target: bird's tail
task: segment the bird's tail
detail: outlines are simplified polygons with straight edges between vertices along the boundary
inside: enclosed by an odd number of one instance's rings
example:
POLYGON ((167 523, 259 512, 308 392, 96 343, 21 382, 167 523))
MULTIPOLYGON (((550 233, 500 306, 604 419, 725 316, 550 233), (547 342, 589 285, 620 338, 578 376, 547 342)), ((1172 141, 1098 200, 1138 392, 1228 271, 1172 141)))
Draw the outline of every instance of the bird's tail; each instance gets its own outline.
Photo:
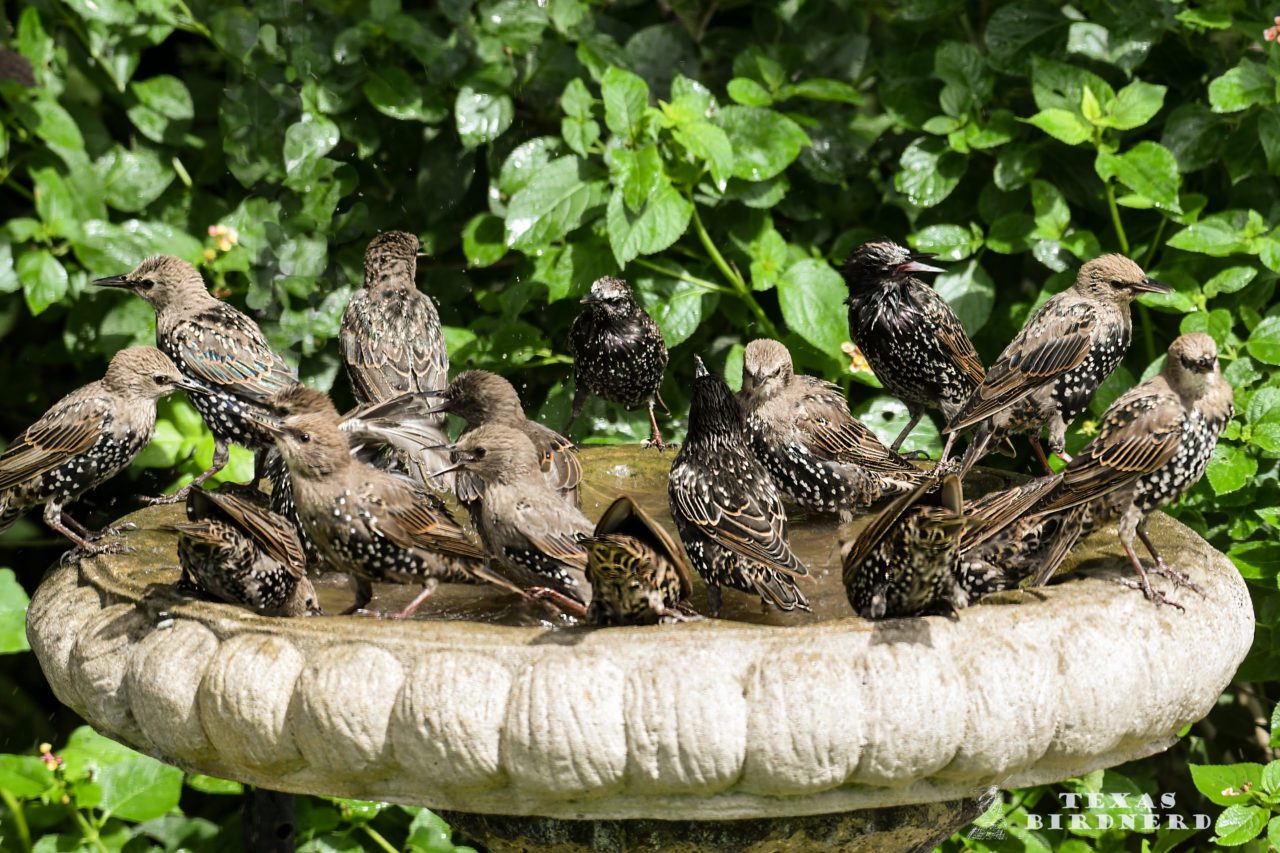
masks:
POLYGON ((0 533, 10 528, 24 513, 24 509, 11 505, 8 495, 0 495, 0 533))
POLYGON ((1084 532, 1087 520, 1087 511, 1085 507, 1078 506, 1042 519, 1044 524, 1040 546, 1040 565, 1027 585, 1032 587, 1041 586, 1048 582, 1058 570, 1072 548, 1084 532))
POLYGON ((796 584, 792 575, 770 569, 762 569, 753 578, 753 585, 760 596, 767 602, 772 604, 782 611, 787 612, 797 609, 811 611, 810 602, 796 584))

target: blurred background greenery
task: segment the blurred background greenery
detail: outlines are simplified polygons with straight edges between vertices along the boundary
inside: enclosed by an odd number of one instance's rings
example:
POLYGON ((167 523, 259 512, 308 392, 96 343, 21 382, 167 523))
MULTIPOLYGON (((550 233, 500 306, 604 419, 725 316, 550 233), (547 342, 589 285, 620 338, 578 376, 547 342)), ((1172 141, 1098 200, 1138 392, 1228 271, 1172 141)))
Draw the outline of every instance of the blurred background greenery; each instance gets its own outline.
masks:
MULTIPOLYGON (((1079 422, 1068 447, 1086 442, 1097 415, 1121 392, 1158 368, 1166 345, 1181 331, 1204 330, 1216 338, 1239 408, 1203 483, 1172 511, 1233 558, 1251 586, 1258 615, 1256 647, 1216 710, 1163 756, 1070 783, 1070 790, 1178 791, 1179 811, 1220 813, 1217 839, 1265 849, 1274 796, 1261 775, 1275 753, 1267 729, 1276 692, 1279 545, 1280 317, 1274 296, 1280 264, 1280 104, 1274 11, 1257 0, 1019 2, 930 0, 867 4, 844 0, 617 0, 446 0, 422 8, 396 0, 281 0, 241 5, 190 0, 28 0, 0 5, 0 314, 1 436, 14 436, 60 395, 98 375, 117 348, 153 340, 153 315, 141 301, 86 287, 93 277, 127 271, 147 254, 173 253, 200 265, 214 293, 248 309, 309 382, 348 402, 334 339, 368 239, 387 227, 418 231, 429 250, 418 283, 440 303, 455 368, 487 367, 513 378, 530 412, 561 426, 572 388, 564 334, 591 280, 622 269, 674 348, 665 392, 678 440, 695 353, 737 381, 744 342, 777 335, 794 350, 798 367, 849 386, 856 410, 886 439, 897 433, 904 407, 885 396, 848 346, 839 262, 856 243, 883 235, 938 254, 949 270, 936 278, 987 360, 996 355, 1034 307, 1069 284, 1079 263, 1104 251, 1125 251, 1177 292, 1141 301, 1132 351, 1079 422), (1222 798, 1223 780, 1255 780, 1240 799, 1222 798), (1235 767, 1193 777, 1187 764, 1235 767)), ((0 835, 46 849, 220 849, 236 805, 225 786, 123 759, 53 700, 21 638, 24 598, 64 546, 28 520, 0 539, 0 674, 0 835), (163 790, 149 809, 120 811, 106 791, 76 787, 89 754, 163 790), (65 771, 39 755, 41 742, 67 745, 65 771)), ((88 519, 98 524, 134 506, 133 496, 175 486, 207 465, 213 445, 192 408, 179 398, 165 403, 156 440, 127 476, 87 496, 88 519)), ((305 849, 448 849, 448 831, 430 816, 347 803, 305 802, 305 849)), ((1007 850, 1203 850, 1212 833, 1029 830, 1022 815, 1050 791, 1008 793, 986 818, 1006 828, 1002 838, 957 837, 948 846, 1007 850)), ((596 401, 578 426, 578 441, 634 442, 647 435, 644 416, 596 401)), ((937 428, 926 423, 907 446, 937 452, 937 428)), ((237 452, 224 476, 245 479, 249 455, 237 452)))

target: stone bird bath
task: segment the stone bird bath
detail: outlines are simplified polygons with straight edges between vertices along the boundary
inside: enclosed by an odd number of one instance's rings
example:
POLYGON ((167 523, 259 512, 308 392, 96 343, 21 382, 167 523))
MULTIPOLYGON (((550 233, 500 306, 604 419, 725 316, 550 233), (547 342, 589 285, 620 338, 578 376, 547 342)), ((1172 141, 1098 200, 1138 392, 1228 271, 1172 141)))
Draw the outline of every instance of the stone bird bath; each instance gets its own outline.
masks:
MULTIPOLYGON (((870 623, 853 617, 844 598, 832 527, 798 518, 792 540, 815 572, 813 616, 762 614, 753 600, 727 593, 727 619, 633 629, 554 628, 513 601, 467 587, 442 587, 413 622, 347 617, 269 619, 226 605, 180 598, 166 588, 177 576, 173 536, 156 528, 181 510, 155 507, 130 516, 141 528, 127 537, 135 552, 68 562, 51 571, 30 604, 29 638, 56 696, 104 733, 179 767, 279 790, 426 805, 493 850, 895 850, 926 849, 975 817, 987 789, 1051 782, 1159 752, 1210 709, 1250 647, 1254 619, 1246 586, 1230 562, 1182 524, 1159 515, 1150 530, 1169 562, 1190 574, 1207 595, 1178 591, 1187 612, 1156 607, 1115 580, 1129 572, 1112 530, 1093 536, 1072 554, 1070 578, 1039 593, 1008 593, 958 615, 870 623)), ((673 457, 629 448, 587 450, 584 510, 594 518, 614 495, 627 491, 666 520, 665 473, 673 457)), ((336 582, 321 591, 327 611, 345 607, 350 594, 336 582)), ((373 606, 397 608, 413 589, 387 586, 373 606)))

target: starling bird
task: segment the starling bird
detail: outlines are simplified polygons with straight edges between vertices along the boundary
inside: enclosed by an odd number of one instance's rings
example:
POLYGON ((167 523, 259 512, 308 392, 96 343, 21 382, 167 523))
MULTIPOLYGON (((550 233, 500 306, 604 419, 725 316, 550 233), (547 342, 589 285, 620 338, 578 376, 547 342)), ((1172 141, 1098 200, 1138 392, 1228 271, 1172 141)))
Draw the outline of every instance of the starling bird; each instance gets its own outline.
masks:
MULTIPOLYGON (((97 285, 128 289, 147 301, 155 309, 157 346, 172 359, 182 373, 205 386, 188 394, 214 436, 215 447, 211 466, 178 492, 154 502, 175 503, 224 467, 229 459, 229 441, 262 452, 271 446, 271 439, 249 416, 275 394, 298 383, 296 372, 271 350, 257 324, 240 311, 210 295, 199 272, 187 262, 171 256, 149 257, 130 273, 96 280, 97 285)), ((255 478, 261 476, 262 458, 255 467, 255 478)))
MULTIPOLYGON (((342 359, 355 396, 360 404, 376 404, 406 393, 441 389, 448 380, 449 359, 435 302, 416 288, 415 280, 420 241, 414 234, 392 230, 373 237, 365 253, 364 287, 352 296, 343 315, 339 337, 342 359)), ((425 473, 443 468, 448 462, 448 454, 437 450, 424 462, 412 466, 421 482, 429 484, 425 473)), ((448 444, 443 415, 434 417, 437 434, 434 445, 448 444)), ((451 484, 436 481, 432 486, 447 489, 451 484)))
POLYGON ((594 535, 582 538, 587 554, 586 576, 594 593, 585 618, 589 624, 599 626, 643 625, 683 621, 691 614, 685 603, 692 591, 692 571, 679 547, 657 523, 628 497, 622 495, 607 508, 596 526, 594 535))
POLYGON ((63 512, 63 506, 124 470, 151 440, 155 425, 157 400, 181 389, 194 394, 204 389, 180 373, 167 356, 150 346, 124 349, 113 357, 103 378, 76 389, 53 405, 41 418, 13 439, 0 457, 0 531, 9 528, 26 510, 44 504, 44 522, 88 553, 99 553, 116 549, 99 543, 98 539, 115 531, 109 529, 94 534, 63 512))
POLYGON ((179 534, 177 550, 184 581, 199 590, 228 603, 241 605, 267 616, 320 615, 315 589, 305 575, 306 557, 292 521, 268 510, 265 494, 255 488, 224 483, 215 493, 196 488, 188 493, 186 507, 188 522, 169 526, 179 534))
POLYGON ((780 497, 767 472, 749 449, 742 412, 731 390, 721 378, 710 373, 696 356, 687 438, 673 463, 667 493, 671 512, 692 565, 707 584, 710 614, 718 616, 721 605, 720 585, 759 594, 764 602, 785 611, 810 608, 808 601, 795 582, 795 577, 809 574, 807 567, 792 553, 787 536, 787 521, 780 497))
POLYGON ((468 432, 454 445, 455 467, 468 472, 481 481, 483 496, 475 517, 477 530, 487 549, 501 565, 497 571, 523 590, 549 588, 556 600, 573 602, 573 610, 590 603, 591 593, 584 574, 588 557, 578 537, 591 535, 594 529, 584 515, 550 486, 539 467, 534 447, 524 432, 502 424, 489 424, 468 432))
POLYGON ((954 435, 976 424, 978 428, 961 464, 965 472, 982 457, 992 439, 1029 431, 1033 449, 1046 470, 1051 470, 1038 440, 1039 431, 1047 425, 1051 453, 1063 454, 1067 428, 1086 407, 1094 392, 1125 356, 1131 337, 1130 303, 1140 292, 1170 292, 1170 287, 1149 278, 1138 265, 1122 255, 1104 255, 1083 265, 1073 286, 1048 300, 1031 318, 988 371, 985 379, 959 411, 951 415, 945 431, 954 435))
POLYGON ((666 446, 657 425, 654 410, 655 402, 667 410, 658 391, 668 359, 667 348, 660 329, 635 298, 630 286, 621 279, 606 277, 597 280, 581 301, 586 307, 571 325, 568 344, 575 363, 576 385, 571 417, 565 429, 566 434, 580 414, 590 393, 620 403, 630 410, 646 404, 651 424, 651 438, 643 444, 664 450, 666 446))
POLYGON ((408 617, 434 589, 438 581, 470 581, 477 578, 508 586, 486 572, 483 553, 465 534, 437 497, 404 479, 356 460, 351 454, 349 440, 341 429, 339 416, 322 393, 299 385, 282 393, 271 404, 283 411, 297 411, 280 420, 262 416, 262 426, 274 435, 288 471, 300 526, 332 567, 350 574, 357 598, 352 610, 362 609, 372 599, 372 581, 423 584, 423 592, 398 615, 408 617))
POLYGON ((849 289, 848 310, 849 334, 884 387, 906 404, 911 419, 890 447, 896 452, 921 419, 926 409, 940 409, 947 418, 953 417, 984 377, 983 366, 960 321, 942 297, 912 273, 942 271, 924 262, 934 256, 912 252, 891 241, 865 243, 852 253, 841 270, 849 289))
MULTIPOLYGON (((1086 530, 1117 518, 1120 542, 1138 577, 1137 584, 1148 598, 1158 603, 1176 604, 1151 587, 1147 570, 1134 551, 1133 539, 1140 538, 1155 561, 1154 572, 1172 580, 1177 585, 1190 585, 1187 577, 1167 566, 1145 531, 1148 515, 1182 496, 1202 477, 1221 433, 1234 414, 1232 389, 1220 374, 1215 341, 1201 332, 1179 336, 1170 346, 1162 372, 1120 396, 1103 416, 1099 434, 1066 466, 1060 486, 1035 507, 1036 513, 1052 513, 1083 505, 1087 511, 1086 530)), ((1037 585, 1046 581, 1050 573, 1041 571, 1032 582, 1037 585)))
MULTIPOLYGON (((578 505, 578 489, 582 476, 582 469, 571 441, 545 426, 527 418, 514 387, 504 378, 488 371, 470 370, 459 374, 440 394, 442 400, 433 411, 449 412, 463 419, 467 425, 463 435, 487 424, 500 424, 521 431, 533 445, 539 466, 549 486, 573 504, 578 505)), ((462 502, 469 507, 481 497, 482 481, 463 470, 456 473, 455 491, 462 502)))
POLYGON ((816 378, 794 374, 790 352, 776 340, 760 339, 748 344, 744 353, 741 401, 752 448, 782 493, 803 508, 819 512, 839 512, 845 522, 851 518, 853 509, 867 506, 887 496, 909 492, 925 475, 899 454, 885 447, 867 427, 849 413, 846 400, 836 385, 816 378))

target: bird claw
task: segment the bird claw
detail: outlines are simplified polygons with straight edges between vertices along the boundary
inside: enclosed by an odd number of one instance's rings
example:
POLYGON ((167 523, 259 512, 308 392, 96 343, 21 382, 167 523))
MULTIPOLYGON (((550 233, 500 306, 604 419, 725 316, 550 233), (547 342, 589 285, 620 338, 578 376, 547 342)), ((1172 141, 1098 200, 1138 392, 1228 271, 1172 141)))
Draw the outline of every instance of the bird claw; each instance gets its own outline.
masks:
POLYGON ((653 437, 643 441, 641 445, 643 449, 656 448, 661 453, 665 452, 668 448, 674 448, 678 447, 678 443, 667 443, 660 437, 653 437))
POLYGON ((184 500, 188 494, 189 490, 185 488, 171 495, 150 496, 141 498, 141 502, 148 506, 165 505, 174 504, 184 500))
POLYGON ((106 527, 99 531, 92 537, 95 541, 106 537, 115 536, 138 529, 137 523, 127 521, 106 527))
POLYGON ((587 611, 585 606, 554 589, 546 587, 532 587, 525 591, 531 598, 551 604, 562 611, 566 611, 579 617, 584 617, 587 611))
POLYGON ((1120 583, 1129 588, 1142 591, 1145 597, 1158 606, 1165 605, 1171 606, 1184 613, 1186 608, 1178 602, 1169 598, 1163 593, 1153 588, 1148 581, 1144 582, 1128 578, 1121 578, 1120 583))
POLYGON ((1175 590, 1181 587, 1185 587, 1204 597, 1205 593, 1202 587, 1192 581, 1187 574, 1171 568, 1161 558, 1149 571, 1164 577, 1172 582, 1175 590))
POLYGON ((72 551, 80 556, 93 556, 103 554, 124 554, 135 553, 134 549, 120 542, 114 542, 102 544, 96 542, 92 542, 85 546, 80 546, 72 551))

